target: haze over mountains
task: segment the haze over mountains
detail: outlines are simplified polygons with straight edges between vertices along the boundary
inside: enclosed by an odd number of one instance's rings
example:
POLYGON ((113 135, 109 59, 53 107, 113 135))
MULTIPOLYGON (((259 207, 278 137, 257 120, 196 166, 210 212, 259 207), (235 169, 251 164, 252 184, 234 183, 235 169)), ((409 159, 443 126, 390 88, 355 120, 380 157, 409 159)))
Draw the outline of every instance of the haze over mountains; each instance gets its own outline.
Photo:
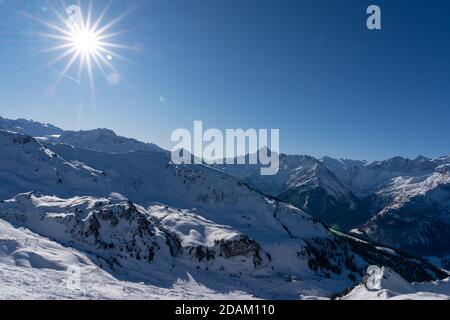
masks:
MULTIPOLYGON (((143 298, 161 294, 181 296, 177 288, 196 288, 198 297, 242 297, 271 298, 332 297, 363 281, 366 267, 373 264, 391 268, 408 283, 445 279, 447 274, 420 257, 412 257, 418 252, 445 266, 450 249, 450 189, 450 158, 428 159, 423 157, 413 160, 398 158, 372 163, 326 158, 318 160, 312 157, 280 155, 280 173, 273 177, 259 175, 259 167, 230 165, 215 167, 199 165, 173 165, 170 160, 170 154, 157 146, 122 137, 107 129, 73 132, 27 120, 9 120, 0 118, 0 200, 0 223, 4 231, 0 237, 0 266, 14 275, 19 267, 51 270, 45 275, 55 282, 71 264, 81 264, 85 270, 98 270, 98 274, 85 276, 93 281, 108 278, 109 286, 129 288, 129 298, 140 292, 143 298), (30 248, 19 244, 26 237, 46 243, 44 247, 30 248), (339 232, 352 230, 351 235, 339 232)), ((57 288, 50 288, 46 295, 54 297, 56 289, 63 297, 74 294, 57 288)), ((99 297, 112 297, 102 290, 99 297)))

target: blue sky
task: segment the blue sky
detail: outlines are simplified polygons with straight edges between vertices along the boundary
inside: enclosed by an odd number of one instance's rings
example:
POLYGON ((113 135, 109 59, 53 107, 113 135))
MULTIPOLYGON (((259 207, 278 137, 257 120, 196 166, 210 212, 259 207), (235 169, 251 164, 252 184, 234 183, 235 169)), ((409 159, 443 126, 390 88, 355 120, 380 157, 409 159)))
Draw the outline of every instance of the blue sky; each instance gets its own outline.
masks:
MULTIPOLYGON (((50 42, 39 34, 50 30, 25 16, 24 12, 48 21, 56 21, 45 0, 0 0, 0 116, 12 118, 22 117, 47 122, 73 130, 107 127, 119 133, 170 148, 170 134, 177 128, 192 128, 194 120, 202 120, 206 128, 280 128, 280 145, 282 152, 372 160, 399 155, 414 157, 418 155, 437 156, 449 154, 450 135, 450 2, 443 0, 425 1, 303 0, 171 0, 113 1, 105 20, 112 19, 134 5, 139 6, 111 30, 127 30, 114 38, 115 42, 131 46, 140 50, 115 49, 129 61, 114 58, 112 62, 123 80, 117 85, 110 85, 99 70, 94 70, 95 96, 91 94, 86 75, 77 83, 67 78, 53 86, 66 61, 47 67, 53 53, 38 53, 50 42), (366 27, 366 8, 371 4, 380 5, 382 12, 382 31, 369 31, 366 27)), ((107 1, 95 0, 94 14, 99 14, 107 1)), ((60 8, 59 1, 50 1, 55 7, 60 8)), ((67 73, 76 76, 76 68, 67 73)))

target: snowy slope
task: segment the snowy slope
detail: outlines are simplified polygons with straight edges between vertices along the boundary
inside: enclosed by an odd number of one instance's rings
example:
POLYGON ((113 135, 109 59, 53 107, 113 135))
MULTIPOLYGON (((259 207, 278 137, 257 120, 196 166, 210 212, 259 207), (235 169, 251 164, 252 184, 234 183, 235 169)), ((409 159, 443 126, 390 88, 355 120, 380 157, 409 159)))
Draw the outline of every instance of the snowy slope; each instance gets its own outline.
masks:
POLYGON ((198 284, 192 276, 181 277, 174 281, 171 286, 158 286, 129 281, 120 280, 98 267, 89 256, 73 248, 68 248, 25 229, 18 229, 0 218, 0 299, 34 299, 38 300, 47 299, 149 299, 153 300, 164 299, 252 299, 253 297, 242 292, 216 292, 198 284))
POLYGON ((0 159, 0 182, 2 186, 0 189, 0 199, 4 199, 9 198, 20 192, 29 191, 36 191, 45 194, 58 194, 64 196, 68 195, 81 194, 88 192, 94 195, 101 193, 106 188, 107 183, 102 172, 91 168, 79 162, 73 162, 69 163, 50 150, 46 148, 35 139, 27 135, 5 131, 0 131, 0 147, 2 151, 0 159))
POLYGON ((450 300, 450 287, 449 278, 444 280, 425 283, 409 283, 399 275, 389 268, 382 267, 372 275, 367 277, 362 283, 340 298, 342 300, 450 300))

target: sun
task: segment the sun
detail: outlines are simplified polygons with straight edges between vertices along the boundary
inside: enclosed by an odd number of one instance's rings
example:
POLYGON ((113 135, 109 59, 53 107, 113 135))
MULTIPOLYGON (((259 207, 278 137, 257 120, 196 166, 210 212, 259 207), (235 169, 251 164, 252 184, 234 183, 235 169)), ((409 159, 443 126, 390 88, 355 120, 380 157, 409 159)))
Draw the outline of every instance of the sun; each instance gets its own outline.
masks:
POLYGON ((94 68, 100 70, 106 80, 113 74, 120 75, 113 64, 113 60, 118 59, 129 61, 116 51, 124 49, 130 49, 134 50, 134 48, 115 42, 113 39, 124 31, 118 31, 112 32, 111 29, 130 13, 133 8, 112 19, 108 22, 104 22, 109 6, 106 6, 94 20, 94 13, 92 7, 92 1, 88 1, 88 8, 84 11, 79 1, 77 5, 71 5, 67 7, 62 7, 60 11, 49 5, 49 9, 56 15, 54 20, 45 20, 26 14, 30 18, 44 25, 48 30, 48 32, 41 33, 42 36, 55 42, 53 45, 43 49, 42 53, 57 52, 59 54, 48 63, 49 68, 52 65, 65 60, 67 61, 63 69, 58 71, 59 77, 57 83, 63 78, 70 79, 80 83, 83 74, 86 72, 92 89, 94 88, 94 68), (78 70, 75 76, 72 73, 78 63, 78 70))
POLYGON ((89 30, 82 30, 78 31, 73 31, 70 37, 70 42, 72 46, 79 54, 90 55, 94 55, 98 53, 101 49, 101 43, 99 39, 93 31, 89 30))

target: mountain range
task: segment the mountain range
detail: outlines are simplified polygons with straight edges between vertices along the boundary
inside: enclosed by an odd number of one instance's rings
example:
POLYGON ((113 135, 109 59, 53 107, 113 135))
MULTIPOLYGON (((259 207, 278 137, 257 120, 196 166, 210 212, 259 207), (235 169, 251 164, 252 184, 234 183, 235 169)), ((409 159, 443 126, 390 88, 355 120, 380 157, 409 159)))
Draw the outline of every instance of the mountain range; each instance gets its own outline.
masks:
POLYGON ((287 155, 281 154, 280 159, 280 172, 273 177, 259 175, 257 166, 226 165, 219 167, 223 171, 244 181, 252 187, 280 200, 294 205, 336 229, 351 232, 372 241, 380 242, 416 255, 432 257, 439 257, 439 261, 448 267, 447 255, 450 254, 450 188, 450 155, 433 159, 420 156, 413 160, 397 157, 382 161, 367 162, 363 161, 332 159, 328 157, 317 159, 309 156, 287 155))
MULTIPOLYGON (((414 160, 395 158, 378 162, 372 162, 280 155, 280 172, 271 178, 259 175, 259 166, 238 166, 174 165, 168 152, 155 145, 119 136, 107 129, 74 132, 28 120, 11 120, 0 118, 0 183, 0 227, 0 268, 11 274, 19 274, 18 268, 35 269, 51 283, 56 283, 72 265, 82 265, 85 298, 91 298, 88 283, 107 283, 111 290, 100 289, 96 297, 144 298, 182 296, 186 288, 195 288, 192 297, 222 297, 280 299, 335 297, 364 282, 367 266, 376 265, 388 268, 406 282, 444 281, 448 276, 445 271, 450 239, 450 204, 449 175, 450 157, 431 159, 420 157, 414 160), (110 293, 119 287, 128 293, 116 296, 110 293)), ((75 293, 56 286, 37 289, 46 296, 72 297, 75 293)), ((2 291, 0 297, 11 297, 18 293, 38 296, 17 285, 15 290, 2 291)))

